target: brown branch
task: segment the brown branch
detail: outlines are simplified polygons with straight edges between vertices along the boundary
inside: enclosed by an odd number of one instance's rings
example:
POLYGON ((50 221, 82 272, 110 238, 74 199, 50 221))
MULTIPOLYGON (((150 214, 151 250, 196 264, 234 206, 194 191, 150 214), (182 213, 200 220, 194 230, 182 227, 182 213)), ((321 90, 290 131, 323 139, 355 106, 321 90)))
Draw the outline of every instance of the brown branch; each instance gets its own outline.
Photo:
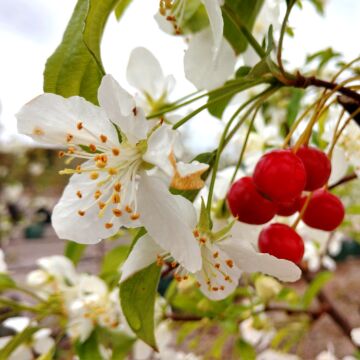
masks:
POLYGON ((353 180, 359 177, 357 175, 356 173, 352 173, 352 174, 346 176, 341 179, 334 184, 328 187, 329 190, 336 188, 338 186, 353 180))

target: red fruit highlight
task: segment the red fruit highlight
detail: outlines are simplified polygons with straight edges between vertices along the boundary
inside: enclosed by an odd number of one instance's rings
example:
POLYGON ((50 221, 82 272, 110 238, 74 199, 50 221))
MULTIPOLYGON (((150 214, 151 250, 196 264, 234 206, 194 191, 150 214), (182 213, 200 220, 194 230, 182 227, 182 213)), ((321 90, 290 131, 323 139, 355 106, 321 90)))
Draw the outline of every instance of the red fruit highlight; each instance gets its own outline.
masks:
POLYGON ((300 198, 296 198, 296 199, 290 202, 282 203, 277 203, 277 211, 276 213, 281 216, 290 216, 296 213, 299 209, 301 205, 300 198))
MULTIPOLYGON (((313 193, 306 209, 303 215, 302 219, 306 225, 318 229, 326 231, 332 231, 336 229, 342 222, 344 218, 345 214, 345 210, 343 205, 339 198, 325 190, 321 189, 313 193)), ((306 196, 301 199, 301 207, 303 207, 306 200, 306 196)))
POLYGON ((314 147, 302 146, 297 152, 296 154, 302 161, 305 167, 306 173, 306 180, 305 191, 313 191, 320 188, 326 184, 330 176, 331 172, 331 163, 329 159, 325 153, 319 150, 314 147))
POLYGON ((255 185, 260 192, 275 202, 291 202, 301 195, 306 183, 306 171, 303 163, 291 150, 274 150, 262 156, 256 166, 253 177, 255 185))
POLYGON ((228 203, 230 210, 234 217, 238 217, 238 220, 249 224, 257 224, 255 225, 263 224, 271 220, 274 216, 276 212, 276 208, 273 203, 265 198, 257 191, 252 178, 250 177, 243 177, 234 183, 231 187, 227 196, 228 203))
POLYGON ((272 255, 280 259, 285 259, 291 261, 295 263, 300 263, 304 254, 304 244, 302 239, 292 228, 287 225, 279 223, 274 223, 264 228, 260 233, 258 242, 259 250, 263 253, 267 253, 272 255))

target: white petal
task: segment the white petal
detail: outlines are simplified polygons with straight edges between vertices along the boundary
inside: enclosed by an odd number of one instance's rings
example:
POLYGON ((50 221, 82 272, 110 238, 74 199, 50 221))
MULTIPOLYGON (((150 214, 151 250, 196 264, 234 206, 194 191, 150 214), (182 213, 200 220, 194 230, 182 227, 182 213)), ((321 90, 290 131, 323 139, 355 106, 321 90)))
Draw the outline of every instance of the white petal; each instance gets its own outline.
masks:
POLYGON ((220 50, 221 43, 223 36, 223 21, 221 9, 219 0, 203 0, 209 19, 210 24, 214 43, 214 50, 215 54, 220 50))
POLYGON ((22 108, 16 116, 18 121, 18 131, 23 134, 29 135, 35 140, 45 143, 60 145, 69 145, 67 142, 67 134, 73 135, 72 143, 87 145, 100 143, 99 135, 103 134, 106 135, 110 144, 116 145, 118 141, 116 131, 114 127, 108 119, 105 112, 99 107, 94 105, 82 98, 77 96, 66 98, 54 94, 46 93, 37 97, 22 107, 22 108), (81 122, 83 127, 79 130, 76 125, 81 122))
POLYGON ((208 164, 201 163, 197 161, 190 162, 192 163, 177 162, 177 169, 181 177, 185 177, 196 173, 205 171, 209 168, 208 164))
POLYGON ((225 298, 233 292, 238 285, 238 283, 241 273, 240 269, 233 263, 231 266, 227 265, 226 261, 231 260, 228 254, 224 252, 221 248, 214 244, 206 244, 201 247, 201 251, 203 260, 203 268, 194 275, 200 284, 200 289, 206 296, 212 300, 220 300, 225 298), (215 265, 221 265, 218 270, 215 265), (224 277, 226 276, 230 277, 227 279, 224 277), (216 257, 213 255, 216 254, 216 257))
POLYGON ((119 126, 122 132, 126 135, 127 139, 130 143, 137 143, 138 141, 146 138, 149 128, 149 123, 146 119, 143 110, 136 107, 135 99, 125 90, 121 87, 111 75, 105 75, 103 78, 98 91, 98 97, 101 107, 104 108, 108 116, 112 122, 119 126))
POLYGON ((152 164, 156 165, 168 175, 172 177, 174 170, 169 158, 170 155, 173 149, 178 137, 178 132, 174 130, 170 127, 166 125, 163 125, 153 132, 148 141, 148 147, 146 152, 143 156, 144 160, 152 164))
MULTIPOLYGON (((37 262, 38 266, 40 267, 50 275, 56 278, 57 280, 62 281, 69 283, 75 283, 77 278, 77 274, 74 266, 72 262, 67 257, 58 255, 53 255, 55 256, 46 257, 38 259, 37 262)), ((40 275, 40 279, 44 277, 39 274, 40 275)), ((38 278, 39 281, 39 275, 38 278)), ((40 271, 42 270, 37 270, 40 271)))
POLYGON ((49 329, 44 328, 36 332, 33 336, 34 340, 33 343, 33 347, 35 351, 39 354, 44 354, 50 351, 51 348, 54 347, 55 343, 54 339, 50 336, 51 334, 51 330, 49 329))
POLYGON ((12 317, 7 319, 3 322, 3 326, 4 326, 13 330, 19 333, 20 332, 21 332, 27 327, 30 325, 30 319, 26 317, 19 316, 17 317, 12 317))
POLYGON ((99 214, 99 209, 97 203, 94 198, 95 191, 100 189, 106 201, 112 194, 112 187, 107 186, 107 191, 96 186, 97 182, 106 179, 107 173, 101 172, 97 181, 91 180, 87 173, 77 174, 72 175, 68 185, 67 185, 61 198, 53 210, 52 219, 52 223, 56 233, 61 239, 72 240, 79 243, 92 244, 99 242, 102 238, 107 238, 115 234, 126 219, 124 216, 118 218, 113 216, 112 207, 108 206, 100 219, 99 214), (109 229, 105 228, 104 223, 113 223, 113 227, 109 229), (79 199, 76 193, 80 190, 83 197, 79 199), (85 216, 79 216, 78 211, 85 211, 85 216))
POLYGON ((96 276, 87 274, 81 274, 78 285, 78 288, 79 294, 89 296, 87 295, 95 294, 99 296, 99 297, 103 297, 107 296, 108 293, 108 289, 106 284, 103 280, 96 276))
POLYGON ((138 206, 142 223, 153 238, 163 249, 167 251, 182 265, 192 273, 201 269, 201 263, 200 248, 194 237, 192 232, 196 224, 196 215, 195 210, 190 202, 184 198, 180 196, 171 195, 166 186, 159 178, 143 174, 139 183, 138 196, 138 206))
POLYGON ((351 330, 351 338, 355 345, 360 346, 360 328, 355 328, 351 330))
POLYGON ((156 99, 161 96, 166 89, 165 86, 166 85, 164 76, 160 64, 153 54, 147 49, 142 47, 138 47, 131 52, 127 68, 127 79, 130 85, 149 95, 154 99, 156 99))
POLYGON ((2 249, 0 249, 0 273, 6 273, 7 271, 7 265, 5 261, 5 257, 4 253, 2 249))
POLYGON ((345 152, 341 147, 337 146, 335 146, 332 156, 331 163, 332 168, 331 169, 331 174, 328 182, 330 186, 331 185, 334 184, 345 176, 349 165, 346 156, 345 152))
POLYGON ((293 262, 286 260, 277 258, 271 255, 257 252, 249 243, 242 242, 238 239, 230 239, 219 243, 219 247, 223 248, 227 253, 231 254, 237 266, 242 270, 246 272, 259 272, 276 277, 277 278, 282 281, 291 282, 297 281, 301 275, 301 271, 293 262))
POLYGON ((184 61, 184 69, 186 77, 191 82, 199 89, 203 89, 210 90, 220 86, 231 76, 234 70, 236 59, 235 53, 229 44, 226 39, 222 39, 216 59, 212 56, 212 49, 213 41, 211 32, 208 29, 194 35, 190 41, 188 49, 185 54, 184 61))
POLYGON ((124 281, 139 271, 150 265, 157 260, 157 255, 161 255, 164 251, 147 233, 137 241, 130 254, 123 265, 121 271, 122 271, 120 283, 124 281))

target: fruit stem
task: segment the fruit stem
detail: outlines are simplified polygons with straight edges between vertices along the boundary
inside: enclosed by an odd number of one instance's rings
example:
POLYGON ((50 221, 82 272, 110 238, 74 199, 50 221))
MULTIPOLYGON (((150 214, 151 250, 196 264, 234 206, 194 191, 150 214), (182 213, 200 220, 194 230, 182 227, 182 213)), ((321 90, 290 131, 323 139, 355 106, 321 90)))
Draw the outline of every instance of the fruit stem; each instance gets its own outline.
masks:
POLYGON ((292 227, 293 230, 296 230, 296 228, 303 216, 311 199, 313 192, 310 192, 307 197, 305 202, 297 218, 291 227, 292 227))

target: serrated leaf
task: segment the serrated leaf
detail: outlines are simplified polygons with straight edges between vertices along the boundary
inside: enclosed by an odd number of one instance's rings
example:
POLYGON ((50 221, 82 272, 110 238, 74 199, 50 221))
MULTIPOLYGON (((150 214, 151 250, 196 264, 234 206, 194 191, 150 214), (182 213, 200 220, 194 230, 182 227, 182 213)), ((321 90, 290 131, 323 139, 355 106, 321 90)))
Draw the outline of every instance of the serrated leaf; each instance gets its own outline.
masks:
POLYGON ((302 304, 305 309, 309 308, 313 300, 318 294, 325 285, 333 276, 334 275, 330 272, 325 271, 318 274, 316 276, 312 281, 305 292, 302 298, 302 304))
POLYGON ((87 245, 83 244, 80 244, 72 241, 68 241, 66 244, 64 251, 64 255, 72 261, 74 265, 77 265, 86 249, 87 245))
POLYGON ((120 284, 120 299, 123 312, 129 325, 136 335, 147 344, 153 348, 157 349, 156 341, 154 333, 154 310, 155 302, 159 280, 160 279, 161 267, 155 263, 138 272, 124 282, 120 284))
POLYGON ((55 51, 46 62, 44 74, 44 92, 49 92, 61 95, 67 97, 77 95, 81 96, 97 105, 97 90, 104 72, 101 61, 100 52, 100 43, 105 25, 108 17, 115 7, 119 0, 78 0, 75 8, 64 34, 62 41, 55 51))
POLYGON ((0 360, 8 360, 10 356, 16 349, 19 346, 25 342, 29 341, 32 336, 35 332, 39 330, 39 328, 37 327, 26 327, 22 332, 18 333, 14 336, 12 338, 1 350, 0 353, 0 360))

